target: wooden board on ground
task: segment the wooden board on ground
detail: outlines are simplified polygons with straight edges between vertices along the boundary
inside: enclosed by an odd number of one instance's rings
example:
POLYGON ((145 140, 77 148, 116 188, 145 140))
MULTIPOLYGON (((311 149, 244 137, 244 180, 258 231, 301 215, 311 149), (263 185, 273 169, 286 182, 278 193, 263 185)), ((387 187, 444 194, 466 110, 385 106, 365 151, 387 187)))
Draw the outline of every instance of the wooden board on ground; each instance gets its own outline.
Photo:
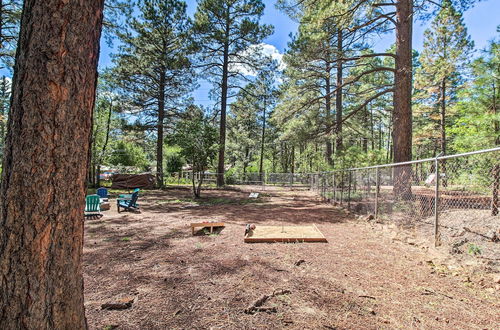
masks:
POLYGON ((200 223, 192 223, 190 224, 192 231, 193 236, 195 232, 195 228, 199 227, 204 228, 210 228, 210 233, 212 233, 214 227, 223 227, 226 225, 222 222, 204 222, 200 223))
POLYGON ((263 226, 257 225, 256 228, 245 235, 244 242, 248 243, 269 242, 327 242, 327 240, 315 225, 309 226, 263 226))

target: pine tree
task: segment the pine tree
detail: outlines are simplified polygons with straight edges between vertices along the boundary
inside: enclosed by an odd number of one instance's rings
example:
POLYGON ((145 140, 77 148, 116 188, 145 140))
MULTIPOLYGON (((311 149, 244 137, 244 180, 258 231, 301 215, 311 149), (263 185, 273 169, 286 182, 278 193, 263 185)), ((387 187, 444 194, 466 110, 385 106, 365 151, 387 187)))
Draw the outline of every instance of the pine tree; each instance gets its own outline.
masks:
POLYGON ((227 143, 227 159, 231 165, 235 167, 236 171, 242 171, 243 174, 246 174, 248 168, 258 153, 258 143, 259 137, 258 112, 259 108, 258 99, 253 95, 246 92, 248 91, 253 92, 256 88, 256 83, 249 83, 244 90, 240 90, 234 102, 230 106, 227 125, 228 132, 227 143))
POLYGON ((11 93, 11 82, 9 78, 4 76, 0 78, 0 156, 3 160, 3 153, 5 142, 6 131, 7 123, 9 108, 11 93))
POLYGON ((464 152, 488 148, 496 146, 500 146, 500 39, 492 40, 483 52, 483 56, 476 59, 472 64, 472 76, 464 88, 459 91, 459 98, 460 100, 456 106, 458 117, 450 131, 453 136, 452 146, 455 151, 460 152, 464 152))
POLYGON ((416 73, 416 85, 421 91, 417 97, 428 110, 426 114, 429 120, 434 121, 439 118, 439 129, 440 135, 438 139, 441 153, 446 154, 447 150, 447 142, 446 131, 448 114, 446 110, 456 102, 458 90, 463 82, 462 76, 473 48, 473 43, 468 35, 467 30, 463 22, 462 14, 456 10, 450 0, 444 0, 440 10, 432 22, 430 28, 424 32, 424 48, 420 57, 421 66, 416 73))
POLYGON ((12 101, 10 109, 0 192, 0 324, 2 328, 15 329, 86 329, 83 290, 82 253, 83 247, 83 218, 86 189, 85 185, 92 114, 95 96, 100 36, 104 1, 25 0, 12 86, 12 101))
POLYGON ((23 1, 19 0, 0 0, 0 62, 2 62, 3 68, 11 69, 13 62, 18 39, 20 20, 23 1))
POLYGON ((240 65, 248 66, 255 71, 259 69, 255 56, 259 49, 258 45, 264 38, 272 33, 272 27, 268 25, 260 25, 259 21, 264 9, 264 5, 261 0, 201 0, 198 4, 193 29, 195 43, 203 73, 214 85, 214 89, 220 100, 220 131, 217 186, 224 186, 226 133, 226 115, 229 93, 232 88, 241 87, 242 83, 238 83, 238 78, 245 78, 239 70, 240 65))
POLYGON ((166 117, 172 118, 173 114, 180 112, 189 100, 187 96, 194 87, 194 76, 187 50, 187 42, 188 20, 186 14, 186 4, 178 0, 145 0, 139 6, 140 17, 132 18, 129 24, 130 31, 118 34, 119 39, 122 44, 113 60, 116 66, 113 71, 115 76, 115 84, 121 89, 122 93, 130 98, 130 102, 136 107, 134 111, 139 123, 138 129, 153 130, 156 134, 156 145, 157 187, 163 187, 163 153, 165 122, 166 117))

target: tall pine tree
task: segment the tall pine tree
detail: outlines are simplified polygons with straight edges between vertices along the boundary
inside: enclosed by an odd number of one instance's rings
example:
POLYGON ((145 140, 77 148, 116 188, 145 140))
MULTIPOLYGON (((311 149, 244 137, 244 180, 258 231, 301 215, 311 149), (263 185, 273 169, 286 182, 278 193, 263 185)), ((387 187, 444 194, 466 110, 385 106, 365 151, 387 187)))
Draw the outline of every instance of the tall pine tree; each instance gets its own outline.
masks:
POLYGON ((157 187, 163 187, 163 151, 165 123, 167 115, 178 113, 188 101, 187 97, 194 86, 193 81, 194 77, 187 51, 187 41, 188 21, 185 2, 177 0, 145 0, 139 6, 140 17, 131 18, 129 31, 118 34, 121 44, 118 54, 114 56, 115 69, 114 67, 115 82, 124 94, 129 96, 132 104, 136 107, 133 111, 138 119, 136 128, 155 131, 156 136, 156 157, 157 187))
POLYGON ((198 4, 193 29, 196 47, 199 54, 200 65, 205 75, 214 84, 214 88, 220 99, 220 132, 217 186, 224 186, 225 158, 226 132, 226 111, 230 89, 242 86, 236 81, 244 76, 240 71, 241 66, 247 66, 254 70, 258 69, 254 56, 259 47, 254 47, 267 36, 271 34, 273 30, 271 26, 258 24, 265 8, 262 0, 201 0, 198 4))
POLYGON ((417 96, 428 111, 424 111, 430 121, 438 119, 439 135, 437 139, 441 153, 446 154, 447 150, 447 140, 446 131, 448 114, 447 109, 456 102, 458 89, 463 83, 462 74, 466 67, 473 48, 473 43, 468 35, 461 13, 456 10, 450 0, 443 0, 442 7, 432 22, 430 28, 425 31, 424 48, 420 57, 421 65, 416 73, 416 86, 420 91, 417 96))

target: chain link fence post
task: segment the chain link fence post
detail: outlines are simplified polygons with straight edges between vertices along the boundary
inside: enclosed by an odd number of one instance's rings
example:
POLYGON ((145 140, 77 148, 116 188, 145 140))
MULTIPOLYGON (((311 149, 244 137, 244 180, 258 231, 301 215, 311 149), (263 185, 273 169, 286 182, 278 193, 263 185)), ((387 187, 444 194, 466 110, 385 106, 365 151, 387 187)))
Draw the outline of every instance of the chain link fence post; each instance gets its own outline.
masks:
POLYGON ((348 202, 347 206, 348 210, 350 210, 351 198, 351 187, 352 175, 352 171, 349 171, 348 182, 348 202))
POLYGON ((498 196, 500 185, 500 165, 496 164, 493 168, 493 177, 492 194, 491 213, 492 217, 498 215, 499 201, 498 196))
POLYGON ((333 174, 333 199, 335 205, 336 202, 336 180, 335 171, 333 174))
POLYGON ((379 206, 379 201, 380 183, 380 172, 378 166, 376 169, 376 186, 375 201, 375 205, 374 216, 376 221, 378 220, 379 206))
POLYGON ((435 182, 434 205, 434 244, 436 248, 440 245, 439 230, 439 189, 440 179, 439 162, 439 156, 437 157, 436 157, 434 161, 435 171, 435 182))
POLYGON ((344 188, 344 171, 341 172, 341 176, 340 189, 341 189, 340 194, 340 204, 343 205, 344 197, 343 199, 344 195, 343 197, 344 190, 343 192, 344 188))

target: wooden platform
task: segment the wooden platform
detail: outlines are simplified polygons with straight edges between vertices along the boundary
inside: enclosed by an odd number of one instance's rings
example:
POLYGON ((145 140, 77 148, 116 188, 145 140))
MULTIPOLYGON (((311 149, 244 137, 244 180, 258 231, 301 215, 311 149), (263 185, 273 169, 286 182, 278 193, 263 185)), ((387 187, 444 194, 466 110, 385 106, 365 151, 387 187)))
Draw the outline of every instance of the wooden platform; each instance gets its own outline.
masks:
POLYGON ((190 224, 192 231, 193 236, 195 232, 195 228, 199 227, 204 228, 210 228, 210 233, 212 233, 214 227, 223 227, 226 225, 222 222, 204 222, 200 223, 192 223, 190 224))
POLYGON ((267 242, 327 242, 327 240, 315 225, 309 226, 263 226, 257 225, 256 228, 245 236, 244 242, 248 243, 267 242))

